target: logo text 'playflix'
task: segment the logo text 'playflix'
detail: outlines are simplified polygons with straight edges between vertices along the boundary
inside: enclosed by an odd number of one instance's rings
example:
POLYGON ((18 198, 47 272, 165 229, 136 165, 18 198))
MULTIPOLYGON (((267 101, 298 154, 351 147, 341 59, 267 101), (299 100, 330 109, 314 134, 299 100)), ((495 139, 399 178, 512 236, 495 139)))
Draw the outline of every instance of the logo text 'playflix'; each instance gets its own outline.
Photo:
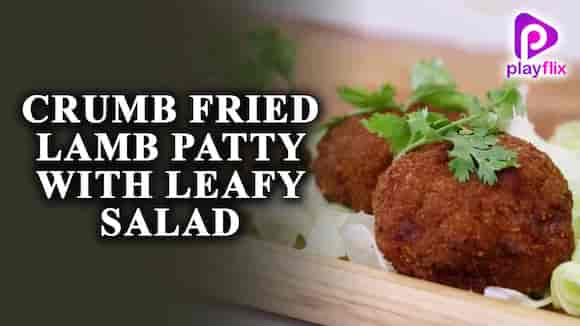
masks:
POLYGON ((531 78, 536 79, 542 77, 561 77, 566 75, 566 64, 557 61, 553 59, 543 60, 533 59, 554 46, 558 41, 558 32, 556 28, 542 20, 527 13, 520 13, 515 17, 514 32, 514 51, 515 57, 519 59, 517 62, 510 63, 506 65, 506 78, 531 78))

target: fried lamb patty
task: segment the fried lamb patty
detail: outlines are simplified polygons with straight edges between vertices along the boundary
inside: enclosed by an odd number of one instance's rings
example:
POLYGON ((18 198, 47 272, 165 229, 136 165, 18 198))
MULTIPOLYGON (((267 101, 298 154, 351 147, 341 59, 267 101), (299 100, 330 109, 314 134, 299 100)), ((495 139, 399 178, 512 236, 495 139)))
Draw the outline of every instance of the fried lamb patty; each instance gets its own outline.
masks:
POLYGON ((552 271, 561 263, 569 259, 574 249, 573 232, 571 222, 572 198, 567 182, 548 156, 527 142, 511 136, 500 136, 500 143, 518 153, 519 168, 509 168, 498 173, 498 182, 493 186, 484 185, 474 175, 467 183, 458 182, 448 168, 450 144, 444 143, 426 145, 398 159, 380 176, 373 197, 373 207, 376 219, 375 232, 378 247, 399 273, 481 293, 486 286, 499 286, 518 290, 527 293, 541 293, 548 286, 552 271))

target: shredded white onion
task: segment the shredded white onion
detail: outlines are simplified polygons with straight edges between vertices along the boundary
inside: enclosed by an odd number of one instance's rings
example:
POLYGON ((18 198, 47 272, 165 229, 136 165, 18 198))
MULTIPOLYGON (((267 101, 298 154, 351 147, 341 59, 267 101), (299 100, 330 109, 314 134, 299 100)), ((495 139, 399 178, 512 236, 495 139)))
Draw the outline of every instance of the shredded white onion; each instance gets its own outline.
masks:
POLYGON ((551 289, 554 307, 562 309, 571 315, 580 316, 580 263, 572 262, 566 262, 557 267, 552 276, 551 285, 551 289))
POLYGON ((316 255, 332 257, 342 257, 346 256, 346 251, 344 243, 339 233, 339 229, 343 224, 347 217, 344 213, 328 212, 317 217, 314 225, 305 238, 306 243, 305 252, 316 255))
POLYGON ((484 296, 496 299, 510 302, 534 308, 540 308, 548 305, 552 303, 552 299, 549 296, 543 299, 538 300, 534 300, 530 298, 526 295, 518 291, 510 289, 498 287, 486 287, 484 290, 484 296))
POLYGON ((395 271, 392 265, 386 261, 377 246, 375 240, 372 222, 374 218, 370 215, 362 213, 353 213, 347 220, 347 222, 340 228, 340 233, 346 248, 347 255, 350 260, 355 263, 391 272, 395 271))

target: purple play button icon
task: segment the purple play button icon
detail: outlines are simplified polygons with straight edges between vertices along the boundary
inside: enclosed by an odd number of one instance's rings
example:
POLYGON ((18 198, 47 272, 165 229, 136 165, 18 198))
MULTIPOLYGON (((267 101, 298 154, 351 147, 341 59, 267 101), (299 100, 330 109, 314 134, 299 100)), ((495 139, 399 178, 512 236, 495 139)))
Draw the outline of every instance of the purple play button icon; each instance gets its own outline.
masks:
POLYGON ((543 21, 527 13, 520 13, 515 20, 515 54, 519 59, 524 60, 530 59, 550 48, 555 45, 558 39, 558 33, 555 28, 543 21))

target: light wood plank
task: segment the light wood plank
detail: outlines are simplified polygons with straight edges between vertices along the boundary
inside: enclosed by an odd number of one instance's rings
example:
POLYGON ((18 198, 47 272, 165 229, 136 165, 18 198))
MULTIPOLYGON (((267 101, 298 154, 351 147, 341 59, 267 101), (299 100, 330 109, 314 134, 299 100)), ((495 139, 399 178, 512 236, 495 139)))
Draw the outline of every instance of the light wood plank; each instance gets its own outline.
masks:
POLYGON ((486 298, 480 295, 396 274, 372 269, 341 260, 308 255, 298 250, 287 248, 256 240, 243 239, 229 244, 193 249, 184 249, 178 252, 178 278, 185 289, 194 294, 201 294, 228 302, 254 307, 263 310, 326 325, 571 325, 578 325, 580 321, 565 315, 543 310, 536 310, 486 298), (199 253, 203 249, 203 255, 209 259, 197 260, 191 259, 193 252, 199 253))

